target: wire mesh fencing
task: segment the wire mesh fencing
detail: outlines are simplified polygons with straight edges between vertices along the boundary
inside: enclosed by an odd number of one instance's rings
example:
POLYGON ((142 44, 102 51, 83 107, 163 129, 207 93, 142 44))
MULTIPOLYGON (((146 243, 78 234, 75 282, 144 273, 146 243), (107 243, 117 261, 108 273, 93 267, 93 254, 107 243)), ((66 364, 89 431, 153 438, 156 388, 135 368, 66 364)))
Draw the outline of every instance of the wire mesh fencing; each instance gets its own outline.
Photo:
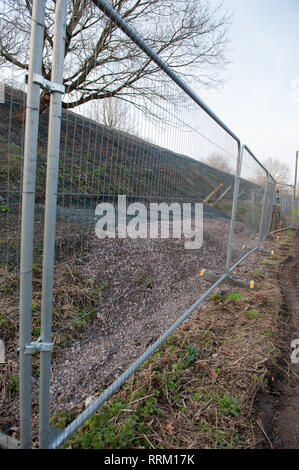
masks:
POLYGON ((236 214, 236 222, 234 226, 234 236, 232 248, 232 263, 236 262, 240 257, 240 248, 245 254, 250 252, 261 244, 270 231, 272 216, 272 209, 274 202, 274 193, 276 182, 246 145, 242 147, 240 180, 236 214), (238 240, 238 236, 241 230, 244 234, 243 239, 238 240))
MULTIPOLYGON (((21 428, 21 447, 30 447, 32 438, 42 447, 60 447, 82 425, 210 294, 246 255, 259 247, 270 231, 292 225, 293 203, 293 186, 280 187, 254 155, 239 139, 206 105, 122 17, 104 0, 95 4, 103 10, 108 31, 117 28, 123 53, 135 58, 134 67, 149 64, 155 72, 143 78, 142 87, 132 87, 130 99, 111 98, 109 91, 97 105, 81 98, 79 112, 61 110, 62 76, 58 74, 45 86, 42 80, 28 72, 28 87, 38 87, 38 101, 45 90, 50 96, 50 110, 40 116, 35 152, 36 164, 31 173, 35 200, 30 212, 32 233, 21 240, 21 218, 26 219, 24 203, 32 193, 28 188, 28 155, 23 151, 26 132, 25 109, 29 113, 28 95, 5 85, 4 103, 0 103, 1 120, 1 184, 0 188, 2 305, 1 332, 6 348, 6 359, 1 381, 4 412, 1 427, 2 432, 21 428), (26 336, 22 327, 18 338, 19 288, 20 273, 23 277, 22 308, 27 310, 26 336), (83 402, 87 407, 62 432, 57 428, 62 410, 72 418, 83 402), (212 286, 200 276, 204 268, 218 273, 220 277, 212 286), (280 205, 284 216, 280 227, 273 227, 273 207, 280 205), (19 366, 16 351, 20 343, 19 357, 26 358, 26 364, 21 362, 21 399, 19 403, 19 366), (27 293, 25 308, 24 277, 29 271, 31 276, 25 280, 33 289, 27 293), (20 269, 21 254, 26 255, 28 270, 20 269), (155 96, 145 94, 144 90, 154 90, 155 96)), ((65 36, 63 28, 68 2, 57 0, 56 71, 63 65, 59 52, 65 36)), ((33 22, 42 25, 45 2, 34 2, 33 22)), ((127 87, 125 70, 118 71, 117 84, 121 90, 127 87)), ((103 77, 110 77, 115 71, 112 65, 103 65, 103 77)), ((70 64, 64 62, 64 68, 69 70, 70 64)))
POLYGON ((292 185, 282 184, 276 184, 276 201, 281 207, 283 216, 282 219, 282 227, 287 227, 293 224, 294 200, 294 188, 292 185))
MULTIPOLYGON (((0 284, 0 337, 3 347, 0 366, 1 408, 0 426, 3 433, 19 426, 18 417, 18 407, 17 398, 19 390, 19 362, 17 354, 17 347, 19 339, 19 313, 18 309, 19 299, 20 247, 21 201, 22 170, 24 137, 24 113, 20 116, 17 129, 14 125, 13 116, 20 107, 24 106, 24 96, 22 92, 3 84, 3 94, 0 106, 1 112, 0 163, 1 174, 0 195, 0 275, 1 279, 0 284)), ((14 75, 10 69, 10 80, 14 75)))

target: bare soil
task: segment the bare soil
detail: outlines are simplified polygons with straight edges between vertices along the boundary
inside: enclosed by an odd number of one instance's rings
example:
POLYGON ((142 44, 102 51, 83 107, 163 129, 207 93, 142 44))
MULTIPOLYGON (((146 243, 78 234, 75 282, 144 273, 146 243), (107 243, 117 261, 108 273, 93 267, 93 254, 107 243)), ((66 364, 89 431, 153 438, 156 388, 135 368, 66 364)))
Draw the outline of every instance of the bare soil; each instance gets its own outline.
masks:
MULTIPOLYGON (((273 431, 273 439, 275 447, 282 448, 299 449, 299 363, 295 363, 291 361, 289 363, 289 372, 288 379, 279 400, 278 409, 275 416, 273 431)), ((286 339, 286 349, 289 353, 290 359, 290 345, 293 340, 299 339, 299 233, 297 230, 294 242, 289 250, 289 255, 281 265, 279 276, 281 286, 284 297, 289 330, 286 339)))
MULTIPOLYGON (((184 250, 184 240, 167 239, 149 240, 121 240, 121 250, 115 254, 110 251, 95 256, 81 268, 86 278, 96 278, 98 284, 107 281, 108 286, 104 293, 107 300, 98 311, 96 319, 92 326, 86 329, 79 341, 74 342, 71 347, 59 351, 53 363, 51 393, 51 412, 63 409, 70 410, 96 391, 99 387, 118 377, 123 370, 146 350, 148 346, 152 343, 210 287, 211 283, 204 280, 200 274, 202 267, 217 272, 224 272, 226 256, 226 241, 229 231, 229 221, 219 218, 215 220, 205 220, 203 247, 199 250, 184 250)), ((243 224, 237 224, 235 248, 240 258, 243 254, 241 247, 248 240, 243 224)), ((252 270, 258 259, 262 259, 263 255, 257 253, 238 271, 245 276, 248 269, 252 270)))
POLYGON ((277 277, 279 282, 283 300, 280 325, 280 344, 281 356, 277 365, 271 369, 271 394, 261 393, 257 394, 255 402, 257 414, 260 419, 264 441, 261 446, 266 448, 299 449, 299 363, 294 363, 291 359, 292 350, 291 345, 293 340, 299 339, 299 232, 296 231, 293 238, 289 240, 282 237, 282 242, 280 249, 281 262, 278 267, 277 277))

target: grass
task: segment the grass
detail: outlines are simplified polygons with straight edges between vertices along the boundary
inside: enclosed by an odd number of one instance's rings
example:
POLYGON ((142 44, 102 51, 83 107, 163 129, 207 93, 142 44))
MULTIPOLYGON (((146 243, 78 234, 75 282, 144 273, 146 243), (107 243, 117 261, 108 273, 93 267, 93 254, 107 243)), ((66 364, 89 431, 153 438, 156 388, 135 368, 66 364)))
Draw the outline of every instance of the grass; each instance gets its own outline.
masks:
POLYGON ((261 262, 262 265, 268 265, 272 264, 272 261, 268 259, 263 259, 261 262))
MULTIPOLYGON (((204 384, 205 375, 201 374, 198 381, 193 381, 186 387, 186 374, 190 376, 190 369, 197 369, 196 360, 199 354, 199 349, 190 344, 186 344, 181 348, 173 338, 167 341, 166 358, 158 351, 151 362, 144 366, 141 371, 128 381, 123 387, 120 393, 111 398, 106 406, 88 420, 78 433, 67 443, 65 447, 80 448, 167 448, 164 442, 157 442, 154 429, 156 425, 164 428, 169 440, 174 446, 176 439, 176 425, 184 416, 187 421, 190 417, 190 408, 192 404, 192 414, 196 422, 195 431, 202 436, 208 442, 215 438, 218 448, 230 447, 237 442, 241 443, 238 433, 233 433, 222 429, 216 430, 204 419, 197 419, 196 415, 198 406, 202 406, 206 401, 212 402, 212 407, 216 409, 220 420, 226 421, 234 417, 239 419, 241 407, 238 397, 224 392, 210 390, 204 384), (144 380, 148 367, 153 362, 157 365, 155 377, 150 381, 144 380), (166 414, 167 408, 173 412, 172 417, 166 414), (177 362, 174 358, 174 353, 180 358, 177 362)), ((53 415, 52 424, 59 427, 64 428, 74 417, 73 413, 60 412, 53 415)))
POLYGON ((238 292, 233 292, 226 294, 219 292, 221 293, 217 293, 210 296, 210 300, 212 301, 227 300, 232 302, 244 299, 242 293, 238 292))
POLYGON ((259 314, 259 312, 254 310, 247 310, 246 313, 247 318, 254 320, 258 318, 259 314))
POLYGON ((11 395, 14 396, 18 394, 19 392, 19 386, 20 388, 19 381, 19 377, 17 374, 13 374, 10 379, 9 388, 11 395))

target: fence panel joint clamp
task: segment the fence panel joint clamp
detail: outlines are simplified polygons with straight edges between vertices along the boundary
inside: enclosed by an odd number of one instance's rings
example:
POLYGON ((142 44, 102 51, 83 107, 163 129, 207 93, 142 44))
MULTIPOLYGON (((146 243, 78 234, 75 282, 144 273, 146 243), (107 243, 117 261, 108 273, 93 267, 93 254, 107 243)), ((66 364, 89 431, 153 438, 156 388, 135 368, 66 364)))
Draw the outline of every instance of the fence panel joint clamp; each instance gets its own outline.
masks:
POLYGON ((30 344, 25 346, 24 353, 26 355, 34 354, 35 353, 39 351, 46 352, 52 351, 54 346, 54 343, 52 342, 50 343, 42 342, 38 340, 38 341, 31 342, 30 344))
POLYGON ((41 75, 36 73, 33 73, 33 82, 40 85, 41 87, 42 88, 47 90, 51 93, 53 92, 57 92, 63 94, 65 93, 65 86, 61 84, 55 83, 46 79, 41 75))

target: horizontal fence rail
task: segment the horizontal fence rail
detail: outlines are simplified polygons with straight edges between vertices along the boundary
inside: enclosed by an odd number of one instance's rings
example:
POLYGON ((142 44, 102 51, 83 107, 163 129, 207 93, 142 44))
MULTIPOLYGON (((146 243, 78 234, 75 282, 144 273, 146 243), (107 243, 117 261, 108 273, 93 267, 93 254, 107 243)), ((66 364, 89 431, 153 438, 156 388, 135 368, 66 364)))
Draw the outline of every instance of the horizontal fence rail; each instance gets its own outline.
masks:
MULTIPOLYGON (((30 60, 27 93, 13 88, 16 71, 12 67, 10 83, 2 85, 0 109, 4 124, 0 124, 0 164, 1 272, 2 306, 5 320, 0 323, 2 340, 6 348, 6 362, 3 369, 3 416, 0 423, 1 432, 9 434, 12 428, 18 427, 21 448, 31 448, 33 438, 41 448, 60 448, 140 367, 165 341, 249 256, 258 250, 269 235, 294 226, 295 202, 295 186, 278 183, 256 156, 144 39, 106 0, 93 0, 95 14, 103 14, 103 20, 118 32, 123 53, 136 58, 139 68, 148 63, 155 67, 155 75, 146 77, 142 83, 146 91, 155 89, 156 97, 146 96, 136 87, 129 100, 111 98, 108 91, 103 105, 83 101, 78 113, 61 108, 63 93, 63 71, 69 67, 64 57, 66 19, 69 5, 67 0, 57 0, 55 15, 55 40, 51 81, 45 82, 41 75, 41 67, 46 1, 33 3, 30 60), (56 428, 59 412, 73 410, 86 400, 89 404, 63 431, 56 428), (49 110, 39 115, 40 94, 49 92, 49 110), (99 238, 97 228, 110 210, 113 215, 104 228, 107 237, 99 238), (210 269, 217 278, 211 285, 201 275, 210 269), (118 118, 117 125, 106 119, 109 114, 118 118), (203 228, 196 224, 198 214, 203 218, 203 228), (154 210, 158 210, 154 226, 151 217, 154 210), (164 222, 169 222, 168 231, 163 234, 164 222), (167 206, 166 214, 160 209, 167 206)), ((112 76, 118 66, 103 64, 103 76, 112 76)), ((126 88, 125 68, 116 79, 121 90, 126 88)))

